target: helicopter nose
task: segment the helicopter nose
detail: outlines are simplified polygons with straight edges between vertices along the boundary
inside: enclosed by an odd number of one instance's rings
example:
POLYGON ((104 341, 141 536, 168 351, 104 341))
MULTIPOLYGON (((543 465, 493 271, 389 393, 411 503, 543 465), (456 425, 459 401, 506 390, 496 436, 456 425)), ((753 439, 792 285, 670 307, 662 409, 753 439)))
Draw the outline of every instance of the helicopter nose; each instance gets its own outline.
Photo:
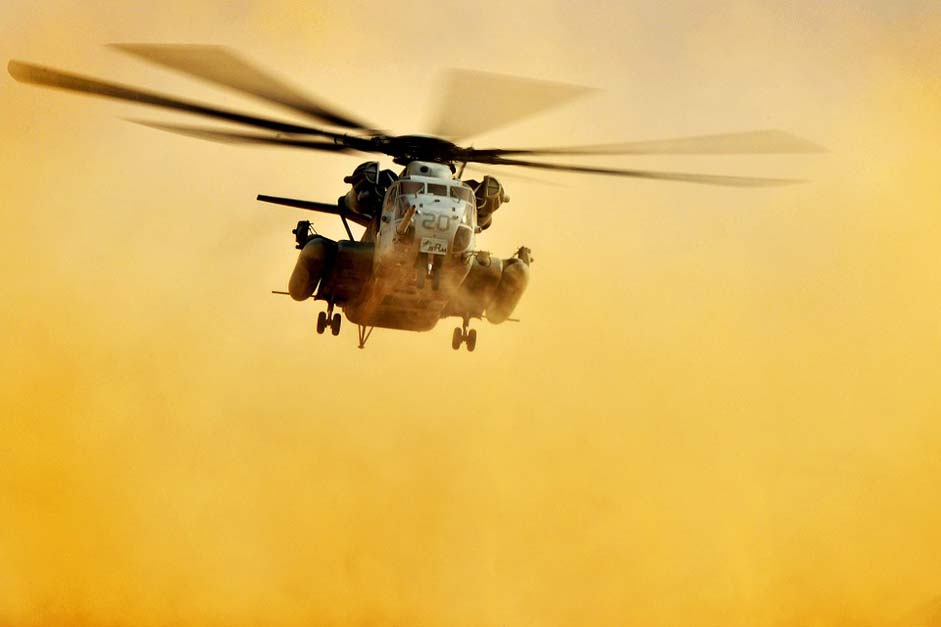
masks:
POLYGON ((458 221, 453 216, 457 215, 449 206, 436 206, 428 207, 427 205, 419 211, 416 221, 421 230, 429 234, 438 234, 442 236, 452 231, 458 221))
POLYGON ((461 224, 461 218, 464 214, 465 208, 457 203, 447 202, 433 203, 431 207, 427 204, 421 209, 414 222, 421 252, 433 252, 437 254, 446 254, 462 252, 468 248, 472 240, 472 233, 462 235, 460 226, 465 226, 464 230, 471 230, 467 226, 461 224))

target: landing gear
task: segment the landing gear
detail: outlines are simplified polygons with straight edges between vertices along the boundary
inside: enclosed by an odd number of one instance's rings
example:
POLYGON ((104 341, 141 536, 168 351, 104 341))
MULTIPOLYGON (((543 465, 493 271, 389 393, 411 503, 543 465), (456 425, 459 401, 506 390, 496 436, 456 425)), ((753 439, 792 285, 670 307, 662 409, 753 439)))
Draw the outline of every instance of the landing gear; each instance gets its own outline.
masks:
POLYGON ((424 288, 425 282, 428 272, 427 255, 421 252, 416 259, 416 284, 418 289, 420 290, 424 288))
POLYGON ((470 329, 467 333, 465 340, 468 352, 472 352, 475 350, 477 338, 477 333, 476 329, 470 329))
POLYGON ((340 331, 342 319, 339 313, 333 313, 334 305, 332 302, 328 304, 328 308, 326 312, 320 311, 317 317, 316 330, 317 334, 323 334, 329 326, 332 336, 337 336, 340 331))
POLYGON ((437 291, 440 287, 441 279, 441 272, 443 261, 443 257, 436 255, 430 257, 434 258, 429 262, 430 255, 426 253, 420 253, 416 261, 416 285, 419 290, 423 289, 425 285, 426 279, 430 276, 433 291, 437 291))
POLYGON ((435 255, 432 261, 430 270, 432 282, 432 288, 434 291, 438 291, 440 287, 442 267, 444 259, 443 256, 435 255))
POLYGON ((452 335, 452 349, 459 350, 462 343, 466 345, 468 352, 472 352, 476 349, 477 333, 476 329, 468 329, 469 320, 465 318, 461 327, 455 328, 452 335))

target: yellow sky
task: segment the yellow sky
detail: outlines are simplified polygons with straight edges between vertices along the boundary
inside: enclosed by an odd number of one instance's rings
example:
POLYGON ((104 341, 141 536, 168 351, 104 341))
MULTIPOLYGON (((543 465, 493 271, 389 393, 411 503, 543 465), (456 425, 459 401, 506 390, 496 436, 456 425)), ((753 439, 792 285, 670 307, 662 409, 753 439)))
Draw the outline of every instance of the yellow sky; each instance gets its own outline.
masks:
MULTIPOLYGON (((528 244, 537 262, 515 324, 480 324, 477 353, 450 351, 450 322, 425 335, 377 331, 366 351, 357 351, 351 324, 338 339, 313 334, 317 306, 268 294, 285 286, 295 258, 290 231, 300 212, 255 203, 258 192, 332 201, 344 191, 342 180, 362 158, 215 145, 128 124, 121 117, 174 121, 183 117, 0 81, 0 276, 5 302, 0 317, 0 624, 223 625, 279 624, 503 627, 587 625, 941 625, 941 264, 941 43, 941 11, 936 2, 883 2, 461 3, 177 2, 10 2, 0 6, 0 54, 263 113, 275 111, 116 53, 99 44, 126 41, 225 44, 320 96, 395 132, 423 131, 439 69, 467 67, 600 87, 598 94, 475 140, 476 146, 576 144, 775 127, 829 146, 826 156, 614 158, 619 166, 810 178, 810 185, 767 190, 738 190, 571 175, 531 174, 558 186, 505 177, 511 198, 481 242, 501 256, 528 244)), ((339 237, 341 226, 323 217, 320 231, 339 237)))

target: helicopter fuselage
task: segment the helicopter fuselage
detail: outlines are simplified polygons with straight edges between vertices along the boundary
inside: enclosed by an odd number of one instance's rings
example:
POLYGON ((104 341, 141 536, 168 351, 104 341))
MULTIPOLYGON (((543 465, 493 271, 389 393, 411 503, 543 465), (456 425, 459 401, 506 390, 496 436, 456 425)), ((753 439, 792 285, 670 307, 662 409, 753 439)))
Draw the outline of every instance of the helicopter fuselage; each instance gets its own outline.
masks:
POLYGON ((298 301, 313 296, 328 303, 327 317, 332 318, 333 305, 340 306, 348 320, 362 327, 378 327, 417 331, 431 330, 442 317, 457 316, 464 320, 464 333, 469 319, 484 317, 495 323, 503 322, 513 310, 528 282, 528 254, 501 261, 477 249, 477 202, 474 189, 452 175, 449 166, 425 162, 412 162, 384 194, 379 214, 368 225, 361 241, 333 241, 320 236, 314 237, 304 244, 289 285, 291 295, 298 301))
POLYGON ((460 287, 470 270, 475 253, 476 210, 473 191, 460 181, 452 178, 446 166, 414 162, 386 194, 374 239, 373 273, 358 302, 345 310, 347 317, 358 324, 425 330, 432 328, 449 300, 460 287))

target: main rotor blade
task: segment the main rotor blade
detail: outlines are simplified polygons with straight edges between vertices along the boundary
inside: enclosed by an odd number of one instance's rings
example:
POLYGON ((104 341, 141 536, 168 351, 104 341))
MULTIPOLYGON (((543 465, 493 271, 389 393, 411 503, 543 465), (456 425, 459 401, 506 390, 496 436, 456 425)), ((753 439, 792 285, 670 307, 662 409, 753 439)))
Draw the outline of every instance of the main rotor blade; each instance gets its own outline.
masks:
POLYGON ((557 181, 552 181, 545 179, 519 174, 515 172, 511 173, 501 172, 498 173, 491 169, 482 168, 474 164, 468 164, 465 169, 466 172, 474 172, 498 178, 502 180, 506 178, 519 180, 542 185, 546 185, 556 187, 565 187, 566 185, 557 181))
POLYGON ((547 163, 494 157, 477 162, 499 165, 508 165, 568 172, 597 174, 647 179, 673 181, 735 187, 759 187, 778 186, 805 182, 800 180, 788 179, 745 177, 688 173, 667 172, 627 169, 604 168, 584 166, 547 163))
POLYGON ((450 70, 440 91, 430 133, 434 135, 454 140, 474 136, 559 105, 590 92, 591 88, 498 74, 463 70, 450 70))
POLYGON ((274 135, 270 136, 236 132, 192 126, 176 125, 130 119, 133 123, 155 129, 180 135, 224 143, 235 144, 258 144, 282 146, 334 152, 347 153, 355 151, 347 146, 328 141, 308 140, 274 135))
POLYGON ((518 149, 496 149, 472 150, 471 154, 476 156, 527 155, 612 155, 697 154, 786 154, 826 152, 826 149, 805 139, 780 130, 769 129, 755 131, 697 136, 672 139, 596 145, 518 149))
POLYGON ((17 81, 62 89, 82 93, 180 111, 274 131, 344 139, 344 135, 316 128, 259 117, 179 99, 157 93, 86 77, 11 59, 8 65, 8 71, 17 81))
POLYGON ((296 89, 247 62, 229 49, 219 46, 171 44, 109 44, 114 48, 142 59, 255 97, 259 99, 277 104, 331 125, 360 130, 371 130, 370 126, 332 107, 327 106, 301 93, 296 89))

